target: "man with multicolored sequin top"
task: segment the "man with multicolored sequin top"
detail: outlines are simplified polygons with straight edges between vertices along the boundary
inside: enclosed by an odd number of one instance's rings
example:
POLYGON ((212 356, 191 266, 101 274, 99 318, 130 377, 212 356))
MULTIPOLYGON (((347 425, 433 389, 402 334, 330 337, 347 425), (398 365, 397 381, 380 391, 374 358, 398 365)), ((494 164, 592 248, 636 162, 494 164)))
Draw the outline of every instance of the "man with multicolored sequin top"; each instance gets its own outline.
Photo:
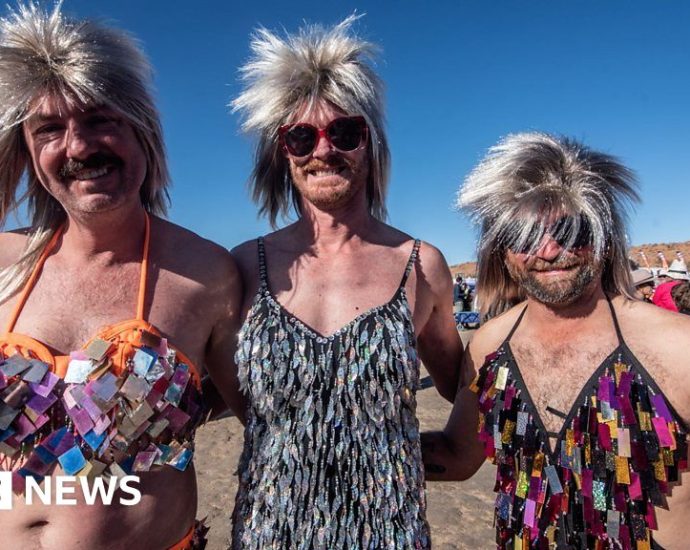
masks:
POLYGON ((0 21, 0 225, 16 209, 21 181, 26 181, 31 227, 0 234, 0 404, 0 471, 11 478, 11 510, 0 510, 0 547, 5 548, 147 548, 184 550, 201 547, 203 530, 195 524, 197 493, 193 456, 195 429, 205 416, 200 390, 204 365, 227 401, 241 414, 243 400, 231 368, 241 303, 241 279, 229 252, 163 219, 167 204, 168 173, 160 122, 151 91, 151 69, 137 43, 126 33, 91 21, 75 20, 63 14, 59 5, 49 12, 32 4, 19 8, 0 21), (108 501, 119 479, 136 475, 140 502, 108 501), (60 486, 69 490, 61 504, 60 486), (30 492, 38 486, 44 499, 30 492))
MULTIPOLYGON (((690 422, 690 384, 687 377, 690 353, 690 324, 684 316, 667 312, 636 299, 629 275, 624 220, 628 204, 637 199, 633 173, 613 158, 567 138, 533 133, 509 136, 495 147, 466 180, 459 199, 480 225, 478 280, 479 298, 483 315, 492 319, 479 330, 468 349, 469 362, 482 367, 471 387, 478 397, 479 437, 488 458, 497 465, 495 521, 499 548, 686 548, 690 513, 690 488, 680 480, 688 466, 688 426, 690 422)), ((444 433, 437 437, 437 451, 425 454, 425 463, 436 464, 437 479, 452 478, 465 457, 451 455, 460 435, 456 406, 444 433)))
POLYGON ((250 404, 234 521, 233 544, 234 548, 429 548, 429 540, 415 396, 419 383, 419 354, 441 394, 451 401, 460 378, 467 387, 472 375, 458 371, 463 348, 452 317, 452 279, 441 252, 384 223, 389 156, 384 129, 381 83, 366 60, 374 47, 352 34, 353 16, 332 28, 309 26, 284 39, 262 28, 252 41, 252 57, 242 71, 247 87, 233 105, 245 116, 245 129, 260 134, 252 180, 254 195, 272 222, 295 206, 298 221, 263 238, 247 242, 234 250, 247 288, 246 320, 240 334, 237 359, 241 384, 250 404))

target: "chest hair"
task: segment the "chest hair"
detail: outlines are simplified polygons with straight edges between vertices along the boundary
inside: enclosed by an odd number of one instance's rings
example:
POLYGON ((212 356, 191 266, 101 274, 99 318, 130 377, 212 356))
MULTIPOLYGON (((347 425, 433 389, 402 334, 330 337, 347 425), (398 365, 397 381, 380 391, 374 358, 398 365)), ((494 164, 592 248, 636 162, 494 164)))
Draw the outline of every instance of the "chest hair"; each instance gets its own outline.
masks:
POLYGON ((583 387, 601 364, 617 346, 616 337, 593 343, 581 340, 560 344, 543 345, 540 341, 537 346, 534 342, 510 342, 512 350, 527 388, 536 408, 548 431, 559 432, 565 420, 555 414, 547 411, 547 406, 567 415, 583 387))

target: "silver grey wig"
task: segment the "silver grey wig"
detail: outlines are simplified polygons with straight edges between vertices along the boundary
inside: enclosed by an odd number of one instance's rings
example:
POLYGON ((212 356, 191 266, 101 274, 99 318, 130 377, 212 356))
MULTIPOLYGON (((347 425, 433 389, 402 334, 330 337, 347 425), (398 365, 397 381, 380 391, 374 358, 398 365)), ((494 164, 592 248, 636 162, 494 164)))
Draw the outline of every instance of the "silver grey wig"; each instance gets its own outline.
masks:
POLYGON ((63 16, 60 2, 50 12, 30 3, 19 7, 0 20, 0 227, 23 199, 28 199, 28 209, 31 220, 30 238, 24 254, 17 264, 0 272, 0 302, 12 294, 25 280, 43 248, 66 215, 59 203, 44 189, 34 171, 30 156, 23 139, 22 126, 42 98, 51 95, 82 105, 105 105, 120 113, 131 125, 146 155, 147 171, 141 190, 141 199, 146 210, 163 216, 167 211, 169 178, 159 115, 154 104, 151 87, 151 68, 137 41, 124 32, 87 20, 79 21, 63 16), (20 184, 24 176, 27 186, 26 196, 18 197, 20 184))
POLYGON ((381 220, 386 218, 385 197, 389 172, 390 156, 384 129, 383 86, 370 64, 377 50, 374 45, 355 36, 351 31, 351 26, 360 16, 352 15, 329 29, 319 25, 306 25, 296 33, 283 38, 264 28, 259 28, 252 37, 250 59, 240 70, 245 89, 231 104, 234 112, 240 112, 243 119, 242 129, 246 132, 259 134, 255 155, 255 165, 250 182, 254 200, 260 205, 260 214, 267 216, 274 227, 278 215, 287 216, 291 205, 300 213, 300 198, 292 183, 288 162, 280 149, 278 141, 278 129, 292 119, 300 108, 312 109, 321 101, 327 101, 349 114, 363 116, 368 124, 370 138, 368 146, 371 164, 367 184, 367 200, 370 213, 381 220))
POLYGON ((593 150, 574 140, 541 133, 523 133, 508 136, 490 149, 487 155, 466 179, 458 195, 458 206, 467 210, 471 217, 480 227, 478 250, 478 296, 483 316, 489 319, 525 299, 525 295, 509 276, 503 260, 508 241, 514 249, 537 249, 540 239, 533 238, 544 234, 550 216, 571 216, 574 224, 569 234, 563 235, 566 245, 573 243, 580 224, 587 224, 593 234, 591 243, 595 259, 603 263, 602 280, 605 292, 633 298, 627 255, 626 217, 629 206, 639 200, 634 174, 614 157, 593 150))

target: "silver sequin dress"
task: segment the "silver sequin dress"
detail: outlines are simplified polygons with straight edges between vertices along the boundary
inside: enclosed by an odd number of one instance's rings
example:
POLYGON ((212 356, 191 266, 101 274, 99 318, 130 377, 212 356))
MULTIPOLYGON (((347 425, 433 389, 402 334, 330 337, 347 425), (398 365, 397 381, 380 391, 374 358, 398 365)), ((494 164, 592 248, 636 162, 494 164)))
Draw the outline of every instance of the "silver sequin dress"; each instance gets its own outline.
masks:
POLYGON ((233 549, 423 549, 431 546, 425 513, 424 478, 415 397, 419 379, 419 362, 415 347, 415 337, 405 284, 420 247, 416 240, 399 288, 388 303, 365 312, 331 336, 322 336, 294 317, 279 304, 268 287, 264 246, 259 238, 260 287, 240 333, 236 358, 242 390, 250 402, 244 449, 240 460, 239 485, 233 517, 233 549))

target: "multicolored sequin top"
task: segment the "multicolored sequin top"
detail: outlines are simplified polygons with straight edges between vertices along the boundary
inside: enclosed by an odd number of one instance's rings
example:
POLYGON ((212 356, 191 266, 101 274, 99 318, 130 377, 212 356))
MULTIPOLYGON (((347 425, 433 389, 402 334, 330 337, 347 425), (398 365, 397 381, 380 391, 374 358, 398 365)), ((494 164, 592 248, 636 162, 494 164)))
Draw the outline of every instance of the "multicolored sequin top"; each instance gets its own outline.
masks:
POLYGON ((498 548, 598 548, 649 549, 653 544, 652 531, 656 529, 655 506, 663 506, 671 484, 687 466, 687 430, 654 381, 625 344, 612 305, 609 301, 619 344, 587 381, 566 417, 560 433, 548 433, 530 396, 510 348, 509 340, 523 317, 525 309, 499 350, 488 356, 471 388, 479 395, 480 416, 479 435, 488 458, 497 465, 495 518, 498 548), (555 451, 551 452, 548 437, 557 437, 555 451))
POLYGON ((258 239, 260 286, 241 333, 236 358, 242 390, 249 396, 250 404, 234 519, 233 547, 247 549, 289 548, 301 549, 370 548, 410 549, 430 547, 425 511, 424 480, 415 398, 419 380, 419 363, 415 348, 415 334, 404 286, 417 256, 420 241, 416 241, 400 285, 390 302, 365 312, 330 336, 322 336, 301 322, 283 308, 269 291, 263 241, 258 239))
POLYGON ((183 471, 192 459, 194 432, 204 415, 199 372, 185 356, 169 347, 158 331, 144 319, 144 307, 150 227, 146 217, 146 231, 136 318, 105 328, 81 349, 66 356, 54 355, 45 344, 29 336, 13 332, 18 317, 42 269, 44 263, 60 237, 59 230, 44 251, 19 299, 4 335, 0 335, 0 469, 13 471, 13 491, 21 493, 29 476, 40 482, 46 476, 60 473, 92 477, 100 475, 120 476, 147 471, 158 465, 168 465, 183 471))

